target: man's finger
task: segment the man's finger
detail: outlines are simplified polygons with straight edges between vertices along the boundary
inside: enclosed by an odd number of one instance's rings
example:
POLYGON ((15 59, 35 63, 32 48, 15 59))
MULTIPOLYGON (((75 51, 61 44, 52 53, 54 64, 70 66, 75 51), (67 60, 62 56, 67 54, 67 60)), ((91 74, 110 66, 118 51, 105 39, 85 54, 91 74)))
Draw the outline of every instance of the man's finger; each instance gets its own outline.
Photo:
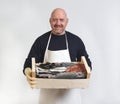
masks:
POLYGON ((36 85, 30 85, 30 86, 32 89, 36 87, 36 85))

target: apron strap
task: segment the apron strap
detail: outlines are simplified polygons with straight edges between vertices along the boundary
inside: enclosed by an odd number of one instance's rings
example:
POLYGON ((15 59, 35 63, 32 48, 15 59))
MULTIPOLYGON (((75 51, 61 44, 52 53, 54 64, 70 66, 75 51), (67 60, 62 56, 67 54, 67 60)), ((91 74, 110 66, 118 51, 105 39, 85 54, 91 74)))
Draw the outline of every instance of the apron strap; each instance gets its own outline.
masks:
POLYGON ((68 41, 66 33, 65 34, 66 44, 66 48, 69 49, 68 46, 68 41))

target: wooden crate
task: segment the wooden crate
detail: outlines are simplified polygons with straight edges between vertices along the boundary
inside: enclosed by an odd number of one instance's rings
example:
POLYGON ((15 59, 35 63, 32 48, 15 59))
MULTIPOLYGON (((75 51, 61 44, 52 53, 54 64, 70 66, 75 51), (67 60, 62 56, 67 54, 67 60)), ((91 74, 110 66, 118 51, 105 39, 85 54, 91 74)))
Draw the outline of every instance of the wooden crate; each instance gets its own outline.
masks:
MULTIPOLYGON (((41 88, 56 89, 63 89, 78 88, 83 88, 81 89, 86 88, 89 86, 89 82, 91 73, 90 71, 91 71, 89 66, 88 65, 84 56, 81 57, 81 62, 80 63, 84 64, 87 74, 87 75, 86 79, 49 79, 41 78, 37 78, 37 83, 35 88, 40 89, 41 88)), ((35 60, 33 57, 32 61, 32 65, 33 77, 35 76, 35 63, 36 65, 35 60)))

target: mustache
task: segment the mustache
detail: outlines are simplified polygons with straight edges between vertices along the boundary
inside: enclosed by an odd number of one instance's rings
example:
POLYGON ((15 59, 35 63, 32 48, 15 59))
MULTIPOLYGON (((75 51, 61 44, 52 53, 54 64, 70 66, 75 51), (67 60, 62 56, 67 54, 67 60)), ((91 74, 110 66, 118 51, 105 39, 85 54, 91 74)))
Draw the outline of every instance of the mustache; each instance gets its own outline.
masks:
POLYGON ((63 25, 54 25, 54 27, 63 27, 63 25))

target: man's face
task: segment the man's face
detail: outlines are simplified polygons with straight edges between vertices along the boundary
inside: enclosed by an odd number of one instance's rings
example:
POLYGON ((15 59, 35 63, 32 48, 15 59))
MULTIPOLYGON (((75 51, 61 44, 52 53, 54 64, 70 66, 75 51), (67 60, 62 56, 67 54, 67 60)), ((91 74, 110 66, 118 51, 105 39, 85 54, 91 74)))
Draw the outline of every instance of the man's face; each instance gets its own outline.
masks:
POLYGON ((52 33, 56 35, 61 35, 65 33, 65 29, 68 22, 68 20, 65 13, 63 12, 65 11, 58 10, 54 12, 51 16, 50 20, 50 24, 52 29, 52 33))

